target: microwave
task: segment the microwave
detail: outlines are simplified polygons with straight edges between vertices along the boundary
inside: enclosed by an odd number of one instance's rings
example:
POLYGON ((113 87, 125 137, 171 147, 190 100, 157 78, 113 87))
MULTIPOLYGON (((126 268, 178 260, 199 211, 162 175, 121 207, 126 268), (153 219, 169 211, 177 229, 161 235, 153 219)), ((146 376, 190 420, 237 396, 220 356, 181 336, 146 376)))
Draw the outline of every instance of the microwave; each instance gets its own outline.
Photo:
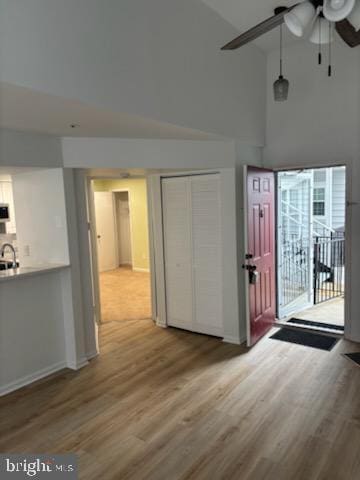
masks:
POLYGON ((10 222, 10 211, 9 204, 1 203, 0 204, 0 223, 10 222))

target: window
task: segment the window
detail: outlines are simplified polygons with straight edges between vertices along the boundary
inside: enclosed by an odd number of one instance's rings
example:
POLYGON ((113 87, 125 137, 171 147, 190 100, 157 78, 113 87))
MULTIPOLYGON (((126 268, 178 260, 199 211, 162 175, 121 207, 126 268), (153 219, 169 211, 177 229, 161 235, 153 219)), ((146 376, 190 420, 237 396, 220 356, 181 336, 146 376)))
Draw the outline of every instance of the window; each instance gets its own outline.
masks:
POLYGON ((314 188, 313 195, 313 215, 316 216, 325 216, 325 188, 314 188))

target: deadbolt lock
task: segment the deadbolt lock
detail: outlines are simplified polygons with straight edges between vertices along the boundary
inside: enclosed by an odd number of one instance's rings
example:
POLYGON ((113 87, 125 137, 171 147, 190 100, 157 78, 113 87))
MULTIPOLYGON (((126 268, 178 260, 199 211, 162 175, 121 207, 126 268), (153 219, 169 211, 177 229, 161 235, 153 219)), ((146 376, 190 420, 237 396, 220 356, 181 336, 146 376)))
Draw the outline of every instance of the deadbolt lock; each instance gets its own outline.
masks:
POLYGON ((249 273, 249 283, 253 285, 257 283, 258 282, 259 274, 258 272, 254 270, 250 270, 249 273))

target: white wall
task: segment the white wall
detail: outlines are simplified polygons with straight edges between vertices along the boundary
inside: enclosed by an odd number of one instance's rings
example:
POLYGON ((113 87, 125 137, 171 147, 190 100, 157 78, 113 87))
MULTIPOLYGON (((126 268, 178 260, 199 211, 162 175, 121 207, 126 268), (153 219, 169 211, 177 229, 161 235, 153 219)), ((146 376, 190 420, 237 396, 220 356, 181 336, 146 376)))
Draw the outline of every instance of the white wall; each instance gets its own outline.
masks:
POLYGON ((221 52, 220 47, 239 32, 208 7, 198 0, 1 0, 0 41, 2 47, 1 80, 39 91, 81 101, 111 110, 125 112, 242 140, 250 145, 262 145, 264 141, 265 79, 266 71, 265 56, 257 47, 249 45, 236 52, 221 52))
MULTIPOLYGON (((65 167, 78 168, 130 168, 167 169, 176 168, 180 169, 228 167, 235 166, 235 143, 231 141, 207 141, 128 139, 84 138, 62 138, 63 163, 65 167)), ((245 149, 250 150, 250 146, 245 149)))
POLYGON ((336 229, 344 226, 345 211, 346 200, 345 196, 346 188, 346 173, 342 168, 338 168, 333 170, 332 177, 332 197, 333 201, 332 206, 332 228, 336 229))
POLYGON ((76 178, 77 203, 79 223, 79 234, 82 247, 80 253, 81 273, 83 291, 85 322, 85 349, 91 357, 96 348, 94 333, 94 313, 92 302, 91 270, 89 260, 85 182, 86 170, 80 169, 93 168, 164 168, 177 170, 184 169, 203 169, 235 167, 236 177, 236 196, 237 228, 235 242, 237 246, 237 252, 235 256, 237 262, 239 319, 236 325, 227 324, 226 333, 228 337, 245 339, 245 296, 243 271, 241 267, 244 257, 244 246, 242 168, 244 164, 261 165, 262 149, 258 148, 245 146, 239 142, 191 141, 175 141, 149 140, 65 138, 62 142, 63 146, 64 163, 68 167, 78 167, 76 178))
POLYGON ((26 384, 54 371, 64 368, 66 364, 63 312, 61 293, 61 278, 58 272, 54 272, 0 283, 0 395, 26 384))
POLYGON ((316 46, 308 42, 297 43, 284 50, 284 74, 290 82, 289 99, 285 102, 275 102, 273 98, 272 85, 278 74, 278 51, 271 52, 268 57, 267 80, 267 120, 266 147, 264 151, 264 160, 268 166, 309 165, 346 164, 357 158, 358 150, 359 118, 360 49, 351 49, 338 41, 333 46, 333 66, 334 74, 332 78, 328 78, 325 64, 322 68, 317 65, 316 46))
POLYGON ((20 265, 26 267, 50 263, 69 264, 69 258, 68 235, 65 202, 63 171, 58 169, 38 170, 31 172, 13 174, 13 191, 16 217, 17 221, 17 237, 20 265), (25 254, 28 247, 30 255, 25 254))
POLYGON ((360 118, 360 49, 351 49, 340 42, 334 44, 333 52, 334 76, 328 79, 325 66, 318 67, 316 61, 316 47, 308 42, 297 43, 285 49, 284 74, 290 81, 289 99, 285 102, 275 103, 273 99, 272 84, 278 74, 278 52, 271 52, 268 57, 267 80, 267 136, 264 152, 264 166, 279 167, 340 165, 347 164, 347 200, 357 203, 347 209, 347 279, 346 294, 349 307, 346 318, 350 320, 346 328, 347 337, 360 342, 360 302, 358 298, 358 286, 360 282, 360 253, 358 247, 360 236, 360 224, 357 220, 359 216, 360 190, 360 152, 359 148, 360 118))
MULTIPOLYGON (((61 167, 62 163, 61 142, 59 138, 43 135, 39 135, 0 128, 0 167, 61 167)), ((1 98, 0 103, 1 106, 1 98)))
MULTIPOLYGON (((39 251, 39 247, 35 242, 35 251, 47 256, 45 261, 71 262, 71 266, 58 271, 0 283, 0 394, 9 391, 66 366, 75 369, 79 368, 87 363, 85 352, 83 303, 81 287, 79 250, 80 246, 77 235, 77 207, 75 203, 76 191, 72 170, 52 169, 48 168, 62 166, 61 144, 60 139, 47 136, 0 129, 0 166, 7 166, 2 168, 2 173, 10 172, 19 179, 18 186, 23 185, 25 190, 21 192, 20 216, 24 213, 19 229, 24 239, 30 237, 36 242, 35 233, 36 229, 49 228, 44 238, 48 237, 48 242, 42 245, 44 252, 39 251), (54 213, 60 214, 62 227, 58 229, 52 220, 54 213), (37 209, 34 215, 32 210, 26 218, 25 214, 30 205, 37 209), (31 180, 30 191, 26 187, 27 180, 31 180), (31 167, 42 167, 35 172, 31 167), (36 223, 42 219, 41 225, 36 223)), ((92 338, 86 344, 92 352, 97 345, 91 345, 92 338)))

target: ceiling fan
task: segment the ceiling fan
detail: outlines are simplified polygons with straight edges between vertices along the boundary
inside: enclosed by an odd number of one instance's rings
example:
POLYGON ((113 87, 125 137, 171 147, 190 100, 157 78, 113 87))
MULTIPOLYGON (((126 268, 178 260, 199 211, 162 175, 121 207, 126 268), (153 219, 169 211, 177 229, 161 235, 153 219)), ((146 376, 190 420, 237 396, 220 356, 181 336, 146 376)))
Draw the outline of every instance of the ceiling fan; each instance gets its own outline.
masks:
POLYGON ((234 50, 252 41, 275 28, 280 26, 284 23, 293 34, 299 37, 303 37, 308 26, 314 26, 309 40, 315 43, 325 43, 329 43, 332 38, 319 38, 319 32, 321 28, 320 22, 325 22, 330 25, 334 24, 337 32, 348 46, 353 47, 360 45, 360 0, 307 0, 289 7, 279 7, 275 9, 274 15, 237 37, 222 47, 221 50, 234 50))

